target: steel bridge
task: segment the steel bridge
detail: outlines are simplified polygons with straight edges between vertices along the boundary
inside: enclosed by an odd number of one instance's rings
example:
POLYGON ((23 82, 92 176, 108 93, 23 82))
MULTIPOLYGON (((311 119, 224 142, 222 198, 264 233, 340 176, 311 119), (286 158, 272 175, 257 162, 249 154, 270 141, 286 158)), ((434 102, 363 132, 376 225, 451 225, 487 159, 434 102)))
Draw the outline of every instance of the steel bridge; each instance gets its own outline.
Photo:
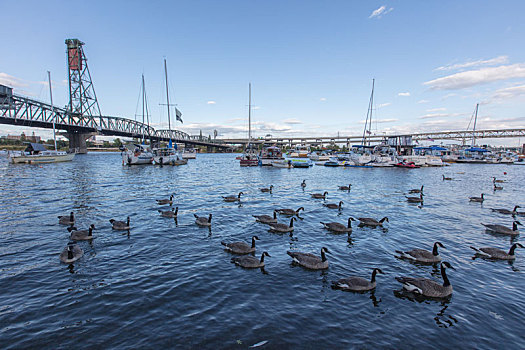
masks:
POLYGON ((154 142, 171 140, 178 143, 221 148, 230 148, 232 146, 221 141, 199 136, 193 136, 178 130, 157 130, 143 123, 128 119, 119 117, 72 114, 67 110, 61 108, 53 107, 49 104, 17 95, 0 95, 0 123, 20 126, 45 128, 52 129, 54 120, 56 129, 76 134, 97 134, 107 136, 115 136, 150 139, 154 142))
MULTIPOLYGON (((410 139, 418 142, 423 141, 446 140, 456 140, 464 143, 473 139, 502 138, 510 138, 521 137, 525 138, 525 128, 519 128, 517 129, 501 129, 479 130, 474 131, 470 130, 432 132, 405 134, 396 134, 368 135, 366 138, 366 143, 374 143, 387 142, 390 140, 405 140, 410 139)), ((292 146, 299 144, 317 145, 328 144, 344 144, 348 146, 354 143, 360 143, 364 140, 362 135, 354 136, 313 137, 291 137, 281 138, 269 137, 249 140, 247 139, 222 139, 222 142, 232 144, 242 144, 253 143, 258 144, 269 143, 292 146)))

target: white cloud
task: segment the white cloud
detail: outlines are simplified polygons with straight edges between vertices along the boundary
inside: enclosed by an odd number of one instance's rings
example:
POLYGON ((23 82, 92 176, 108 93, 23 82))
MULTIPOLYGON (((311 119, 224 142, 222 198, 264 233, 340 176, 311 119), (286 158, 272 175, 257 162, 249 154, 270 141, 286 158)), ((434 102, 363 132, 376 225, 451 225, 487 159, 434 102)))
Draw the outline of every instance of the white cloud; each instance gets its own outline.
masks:
POLYGON ((430 102, 431 101, 427 100, 421 99, 423 100, 420 100, 416 103, 421 104, 422 104, 430 102))
POLYGON ((469 61, 469 62, 462 63, 450 65, 442 66, 435 69, 437 71, 441 71, 454 70, 458 69, 474 67, 479 66, 488 66, 508 63, 508 56, 498 56, 498 57, 486 60, 469 61))
POLYGON ((461 89, 497 81, 515 78, 521 78, 525 77, 525 64, 514 64, 495 67, 489 67, 457 73, 422 83, 425 85, 434 90, 450 90, 461 89))
POLYGON ((288 118, 290 119, 286 119, 282 121, 283 123, 288 124, 302 124, 302 121, 299 120, 295 118, 288 118))
POLYGON ((378 19, 387 14, 393 10, 393 8, 391 8, 387 9, 385 5, 382 6, 373 11, 369 17, 369 19, 373 18, 377 18, 378 19))
POLYGON ((379 104, 376 108, 378 109, 386 107, 392 104, 388 102, 388 103, 379 104))
POLYGON ((262 107, 256 106, 252 106, 252 110, 260 110, 261 108, 262 107))
POLYGON ((492 99, 496 100, 500 100, 509 99, 525 95, 525 85, 518 85, 520 86, 516 86, 499 89, 495 91, 492 97, 492 99))
POLYGON ((401 96, 406 97, 410 96, 410 92, 401 92, 397 94, 399 95, 397 96, 401 96))
POLYGON ((434 108, 430 109, 425 110, 428 112, 433 112, 444 111, 447 109, 445 108, 434 108))
POLYGON ((216 101, 211 100, 206 102, 208 103, 206 104, 211 105, 215 105, 216 103, 216 101))
POLYGON ((463 115, 459 113, 430 113, 419 117, 419 119, 427 119, 440 118, 455 117, 463 115))
POLYGON ((325 101, 328 100, 324 97, 321 97, 320 100, 321 101, 325 101))
POLYGON ((14 88, 21 88, 29 86, 29 84, 21 79, 15 77, 3 72, 0 72, 0 84, 8 86, 14 88))
MULTIPOLYGON (((373 119, 372 124, 377 123, 390 123, 399 121, 400 120, 395 118, 392 118, 388 119, 373 119)), ((362 120, 358 123, 362 124, 365 124, 366 120, 362 120)))

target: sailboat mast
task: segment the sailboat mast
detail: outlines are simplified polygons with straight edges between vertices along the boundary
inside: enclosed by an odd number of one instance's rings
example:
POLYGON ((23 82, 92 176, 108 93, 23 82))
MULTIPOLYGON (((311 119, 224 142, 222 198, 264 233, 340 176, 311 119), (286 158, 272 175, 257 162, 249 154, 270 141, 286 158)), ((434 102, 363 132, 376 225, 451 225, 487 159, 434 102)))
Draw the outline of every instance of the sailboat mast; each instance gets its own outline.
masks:
MULTIPOLYGON (((142 120, 143 126, 145 123, 145 87, 144 78, 144 74, 142 74, 142 120)), ((142 144, 144 144, 144 134, 143 132, 142 139, 142 144)))
MULTIPOLYGON (((370 100, 370 104, 369 109, 370 107, 370 112, 369 127, 368 134, 371 135, 372 118, 373 110, 374 89, 375 87, 375 79, 373 79, 373 82, 371 95, 370 100)), ((368 145, 370 145, 370 141, 368 141, 368 145)))
POLYGON ((249 142, 251 142, 251 83, 249 83, 249 142))
POLYGON ((369 132, 367 133, 371 133, 370 129, 371 129, 372 110, 373 102, 374 89, 375 83, 375 79, 373 79, 372 90, 370 98, 369 105, 367 112, 367 117, 366 117, 364 129, 363 134, 362 145, 366 145, 367 143, 367 135, 366 137, 367 131, 369 132), (367 126, 368 127, 368 131, 367 128, 367 126))
POLYGON ((475 118, 474 120, 473 131, 472 146, 475 146, 475 134, 477 119, 478 109, 479 107, 479 103, 476 104, 475 113, 475 118))
POLYGON ((171 130, 171 124, 170 119, 171 121, 170 114, 170 110, 169 97, 168 84, 167 65, 166 59, 164 59, 165 76, 166 86, 166 92, 167 104, 168 122, 169 130, 171 130))
POLYGON ((48 75, 49 88, 50 94, 50 99, 52 111, 53 119, 53 130, 54 146, 56 152, 57 150, 56 136, 55 123, 56 116, 54 113, 54 109, 52 93, 52 88, 51 84, 50 71, 47 71, 48 75))

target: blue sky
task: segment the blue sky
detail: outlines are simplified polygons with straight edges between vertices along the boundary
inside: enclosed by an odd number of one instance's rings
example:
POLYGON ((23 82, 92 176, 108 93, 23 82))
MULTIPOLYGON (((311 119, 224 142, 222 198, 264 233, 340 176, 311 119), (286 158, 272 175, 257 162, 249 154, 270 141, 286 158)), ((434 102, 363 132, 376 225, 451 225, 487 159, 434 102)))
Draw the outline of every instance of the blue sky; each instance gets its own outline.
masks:
MULTIPOLYGON (((54 98, 57 105, 65 105, 67 101, 65 38, 82 39, 102 114, 134 118, 138 101, 141 73, 145 75, 153 126, 157 128, 168 128, 164 104, 163 57, 168 59, 171 98, 183 113, 184 124, 177 123, 177 128, 192 134, 211 134, 215 128, 221 137, 247 136, 248 83, 252 82, 253 122, 254 136, 300 136, 357 135, 362 133, 373 77, 376 81, 373 131, 377 134, 414 131, 457 130, 466 128, 476 103, 481 103, 478 128, 508 128, 525 126, 525 51, 523 47, 525 1, 206 1, 202 0, 184 1, 5 1, 1 2, 4 32, 0 57, 0 84, 12 85, 17 93, 48 101, 45 71, 50 70, 54 81, 54 98)), ((0 134, 22 130, 0 124, 0 134)))

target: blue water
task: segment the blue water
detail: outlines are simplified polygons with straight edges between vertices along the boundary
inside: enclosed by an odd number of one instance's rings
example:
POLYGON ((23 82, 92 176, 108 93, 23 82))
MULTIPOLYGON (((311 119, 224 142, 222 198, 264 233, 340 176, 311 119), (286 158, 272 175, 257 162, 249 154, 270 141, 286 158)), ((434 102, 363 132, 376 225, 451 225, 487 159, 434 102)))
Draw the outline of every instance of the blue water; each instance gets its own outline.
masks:
POLYGON ((149 348, 168 347, 201 349, 244 348, 266 340, 260 348, 429 348, 453 346, 463 348, 524 348, 525 251, 518 249, 515 263, 474 259, 468 245, 510 248, 511 238, 487 234, 480 222, 511 225, 511 217, 491 212, 492 207, 512 209, 515 204, 524 204, 525 167, 501 165, 453 165, 445 168, 397 169, 333 168, 315 167, 308 169, 240 168, 233 154, 200 154, 185 167, 122 167, 119 154, 95 153, 77 157, 73 162, 38 166, 8 164, 4 157, 0 162, 0 348, 149 348), (437 267, 416 265, 393 256, 396 249, 430 248, 436 240, 443 242, 442 257, 457 269, 447 273, 455 291, 449 300, 417 300, 402 293, 395 276, 416 276, 441 279, 437 267), (79 242, 85 256, 71 266, 60 263, 59 254, 68 242, 68 231, 58 223, 57 215, 66 215, 73 209, 80 229, 96 224, 93 242, 79 242), (259 237, 256 256, 267 250, 266 269, 245 270, 230 263, 231 255, 223 250, 220 241, 249 240, 253 234, 259 237), (295 225, 295 241, 288 236, 269 233, 267 226, 255 222, 252 214, 270 214, 274 208, 297 208, 301 205, 306 209, 295 225), (390 218, 384 230, 355 227, 352 235, 335 235, 323 230, 320 221, 346 222, 349 215, 359 217, 390 218), (386 274, 378 276, 376 291, 360 294, 332 290, 330 281, 352 275, 369 278, 373 267, 380 267, 386 274), (293 265, 286 251, 291 249, 318 254, 323 245, 330 250, 328 271, 310 271, 293 265), (155 200, 173 194, 180 213, 177 221, 160 217, 155 200), (425 184, 424 206, 408 204, 403 194, 425 184), (311 193, 329 191, 325 203, 344 202, 342 211, 326 209, 311 193), (124 220, 131 216, 131 232, 112 231, 109 219, 124 220), (213 215, 211 230, 194 225, 194 215, 213 215), (492 175, 507 180, 502 191, 492 192, 492 175), (237 194, 244 191, 241 204, 223 202, 221 196, 237 194), (481 194, 486 193, 486 203, 470 203, 467 197, 481 194), (350 193, 336 190, 338 186, 353 183, 350 193), (259 192, 259 188, 274 185, 273 194, 259 192), (452 177, 454 181, 441 181, 442 174, 452 177), (305 178, 307 186, 304 190, 299 185, 305 178))

